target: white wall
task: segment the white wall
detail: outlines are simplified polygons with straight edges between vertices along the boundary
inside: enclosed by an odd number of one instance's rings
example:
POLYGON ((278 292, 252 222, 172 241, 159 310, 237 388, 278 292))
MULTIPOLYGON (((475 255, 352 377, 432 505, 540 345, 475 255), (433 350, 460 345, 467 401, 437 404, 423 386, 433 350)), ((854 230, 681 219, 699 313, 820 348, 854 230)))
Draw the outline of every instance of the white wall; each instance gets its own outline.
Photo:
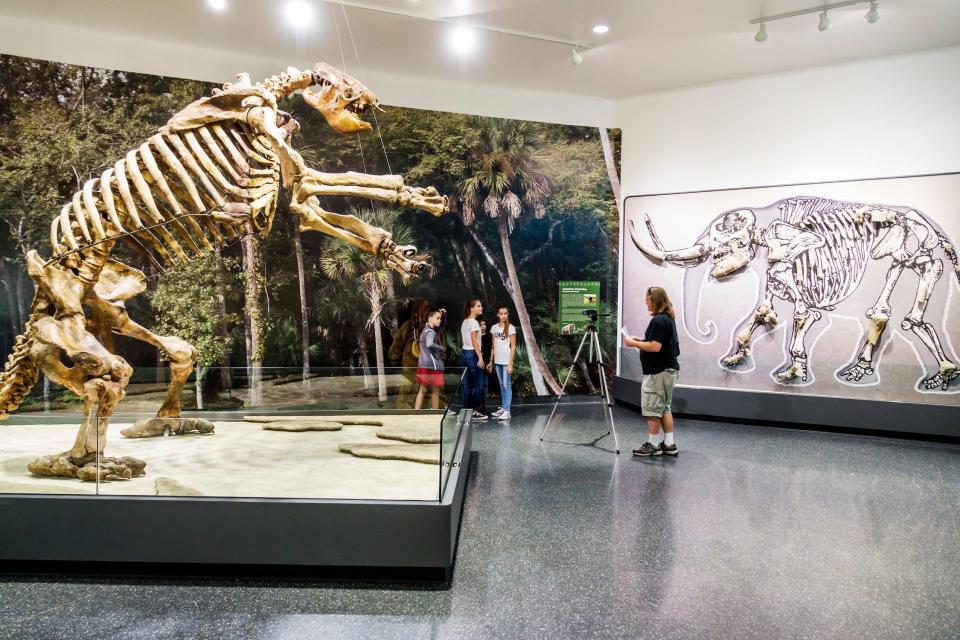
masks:
POLYGON ((960 47, 849 64, 740 80, 635 97, 616 102, 614 119, 623 130, 622 195, 639 194, 960 171, 960 47))
MULTIPOLYGON (((105 31, 98 31, 2 14, 0 6, 0 53, 89 66, 194 79, 221 83, 231 81, 237 72, 246 71, 255 79, 276 74, 285 69, 290 61, 197 47, 159 39, 152 40, 105 31)), ((460 82, 454 83, 415 77, 381 73, 370 69, 361 80, 376 93, 384 104, 416 108, 586 126, 612 126, 613 101, 569 94, 522 90, 460 82)))
MULTIPOLYGON (((960 47, 726 82, 646 95, 617 101, 613 118, 623 131, 621 196, 879 177, 888 177, 960 171, 960 47)), ((683 244, 686 237, 661 227, 660 235, 665 244, 683 244)), ((620 283, 622 301, 624 280, 621 263, 620 283)), ((671 228, 683 230, 683 221, 671 228)), ((625 247, 621 236, 621 256, 625 247)))

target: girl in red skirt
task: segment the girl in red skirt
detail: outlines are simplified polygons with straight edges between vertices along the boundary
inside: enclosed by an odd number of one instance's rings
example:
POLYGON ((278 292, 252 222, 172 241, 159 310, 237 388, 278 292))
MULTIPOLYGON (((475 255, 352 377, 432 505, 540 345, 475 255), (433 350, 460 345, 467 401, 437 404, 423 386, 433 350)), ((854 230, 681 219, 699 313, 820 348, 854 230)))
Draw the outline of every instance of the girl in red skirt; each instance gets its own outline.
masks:
POLYGON ((420 386, 415 403, 415 409, 421 409, 428 387, 431 394, 431 405, 433 409, 438 409, 440 391, 444 385, 444 356, 447 348, 442 345, 436 330, 440 327, 445 309, 430 311, 419 339, 419 355, 416 379, 420 386))

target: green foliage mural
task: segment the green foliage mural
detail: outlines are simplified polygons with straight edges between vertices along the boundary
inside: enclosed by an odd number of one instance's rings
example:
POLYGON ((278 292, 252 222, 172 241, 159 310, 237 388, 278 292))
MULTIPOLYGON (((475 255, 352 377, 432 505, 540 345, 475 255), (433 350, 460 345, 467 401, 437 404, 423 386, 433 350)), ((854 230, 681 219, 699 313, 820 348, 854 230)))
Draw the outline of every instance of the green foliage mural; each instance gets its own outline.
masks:
MULTIPOLYGON (((421 213, 382 209, 350 210, 355 201, 325 198, 325 209, 366 217, 432 256, 435 275, 406 285, 367 256, 354 256, 350 247, 315 233, 299 235, 284 204, 279 208, 272 233, 258 243, 258 260, 245 263, 239 243, 224 249, 222 254, 167 274, 156 273, 137 255, 120 248, 117 258, 146 271, 152 295, 136 299, 129 307, 130 316, 163 333, 179 335, 196 345, 203 365, 245 367, 251 355, 263 354, 263 367, 311 365, 315 367, 395 365, 385 355, 398 326, 409 316, 409 302, 423 297, 450 311, 448 335, 456 332, 464 299, 475 296, 484 301, 491 321, 495 304, 507 303, 521 334, 514 388, 523 394, 550 391, 571 365, 577 337, 560 336, 555 325, 558 280, 601 280, 606 312, 615 293, 618 215, 599 129, 507 120, 387 106, 374 131, 360 137, 335 135, 319 114, 295 99, 280 105, 301 123, 293 142, 310 164, 322 170, 404 174, 410 184, 431 185, 452 198, 452 214, 440 219, 421 213), (251 319, 244 298, 244 283, 252 281, 244 268, 255 268, 260 317, 251 319), (263 329, 261 345, 250 344, 250 321, 263 329)), ((212 89, 207 83, 0 56, 0 353, 4 358, 28 314, 34 288, 23 267, 23 254, 31 248, 49 256, 49 223, 73 192, 163 125, 174 112, 212 89)), ((120 354, 136 367, 156 366, 156 352, 132 341, 120 343, 120 354)), ((570 385, 588 392, 593 384, 583 371, 575 371, 570 385)), ((601 326, 601 338, 614 354, 615 327, 601 326)), ((614 160, 619 155, 619 131, 610 131, 614 160)))

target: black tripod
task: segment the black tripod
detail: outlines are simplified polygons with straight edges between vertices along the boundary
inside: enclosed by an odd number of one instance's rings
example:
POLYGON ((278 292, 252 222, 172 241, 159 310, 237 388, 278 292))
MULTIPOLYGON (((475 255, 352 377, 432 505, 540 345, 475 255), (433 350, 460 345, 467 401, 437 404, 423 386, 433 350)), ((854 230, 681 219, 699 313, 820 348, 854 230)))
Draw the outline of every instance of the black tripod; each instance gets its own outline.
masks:
POLYGON ((606 410, 605 419, 609 419, 610 427, 608 435, 612 433, 615 443, 616 453, 620 454, 620 450, 612 410, 612 401, 606 377, 605 365, 596 328, 596 316, 593 315, 589 324, 584 328, 585 332, 577 351, 572 366, 566 377, 547 422, 540 437, 541 442, 550 425, 572 373, 578 362, 584 347, 589 342, 587 361, 587 365, 596 364, 598 374, 601 393, 606 404, 606 410))

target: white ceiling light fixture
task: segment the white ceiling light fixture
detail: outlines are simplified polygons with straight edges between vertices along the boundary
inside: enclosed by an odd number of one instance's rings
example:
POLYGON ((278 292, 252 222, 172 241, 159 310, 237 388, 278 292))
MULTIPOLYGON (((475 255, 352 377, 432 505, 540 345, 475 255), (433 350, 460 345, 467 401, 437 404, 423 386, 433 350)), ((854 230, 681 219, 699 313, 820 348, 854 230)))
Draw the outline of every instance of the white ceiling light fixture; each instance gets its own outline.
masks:
POLYGON ((580 65, 584 60, 583 56, 578 51, 576 46, 572 51, 571 61, 573 65, 580 65))
POLYGON ((308 27, 312 25, 314 20, 314 11, 312 6, 303 0, 293 0, 286 3, 283 10, 285 18, 290 25, 296 28, 300 29, 308 27))
POLYGON ((600 24, 593 27, 592 31, 596 34, 604 34, 608 32, 610 28, 606 25, 600 24))
POLYGON ((224 11, 227 7, 227 0, 207 0, 207 3, 210 8, 216 11, 220 12, 224 11))
POLYGON ((467 55, 473 52, 476 46, 476 35, 474 31, 468 28, 460 26, 452 30, 447 38, 450 45, 457 54, 462 56, 467 55))
POLYGON ((760 23, 758 30, 754 38, 756 42, 761 43, 767 41, 768 36, 765 23, 760 23))
POLYGON ((818 24, 818 30, 822 32, 827 31, 830 27, 832 23, 829 17, 827 11, 821 11, 818 24))
POLYGON ((876 23, 879 19, 878 0, 843 0, 818 6, 767 16, 763 16, 749 20, 750 25, 760 25, 754 38, 756 42, 763 42, 767 41, 766 23, 788 18, 815 13, 820 14, 818 25, 818 30, 822 32, 828 30, 832 23, 828 15, 828 11, 861 4, 870 3, 870 10, 863 16, 868 23, 876 23))

